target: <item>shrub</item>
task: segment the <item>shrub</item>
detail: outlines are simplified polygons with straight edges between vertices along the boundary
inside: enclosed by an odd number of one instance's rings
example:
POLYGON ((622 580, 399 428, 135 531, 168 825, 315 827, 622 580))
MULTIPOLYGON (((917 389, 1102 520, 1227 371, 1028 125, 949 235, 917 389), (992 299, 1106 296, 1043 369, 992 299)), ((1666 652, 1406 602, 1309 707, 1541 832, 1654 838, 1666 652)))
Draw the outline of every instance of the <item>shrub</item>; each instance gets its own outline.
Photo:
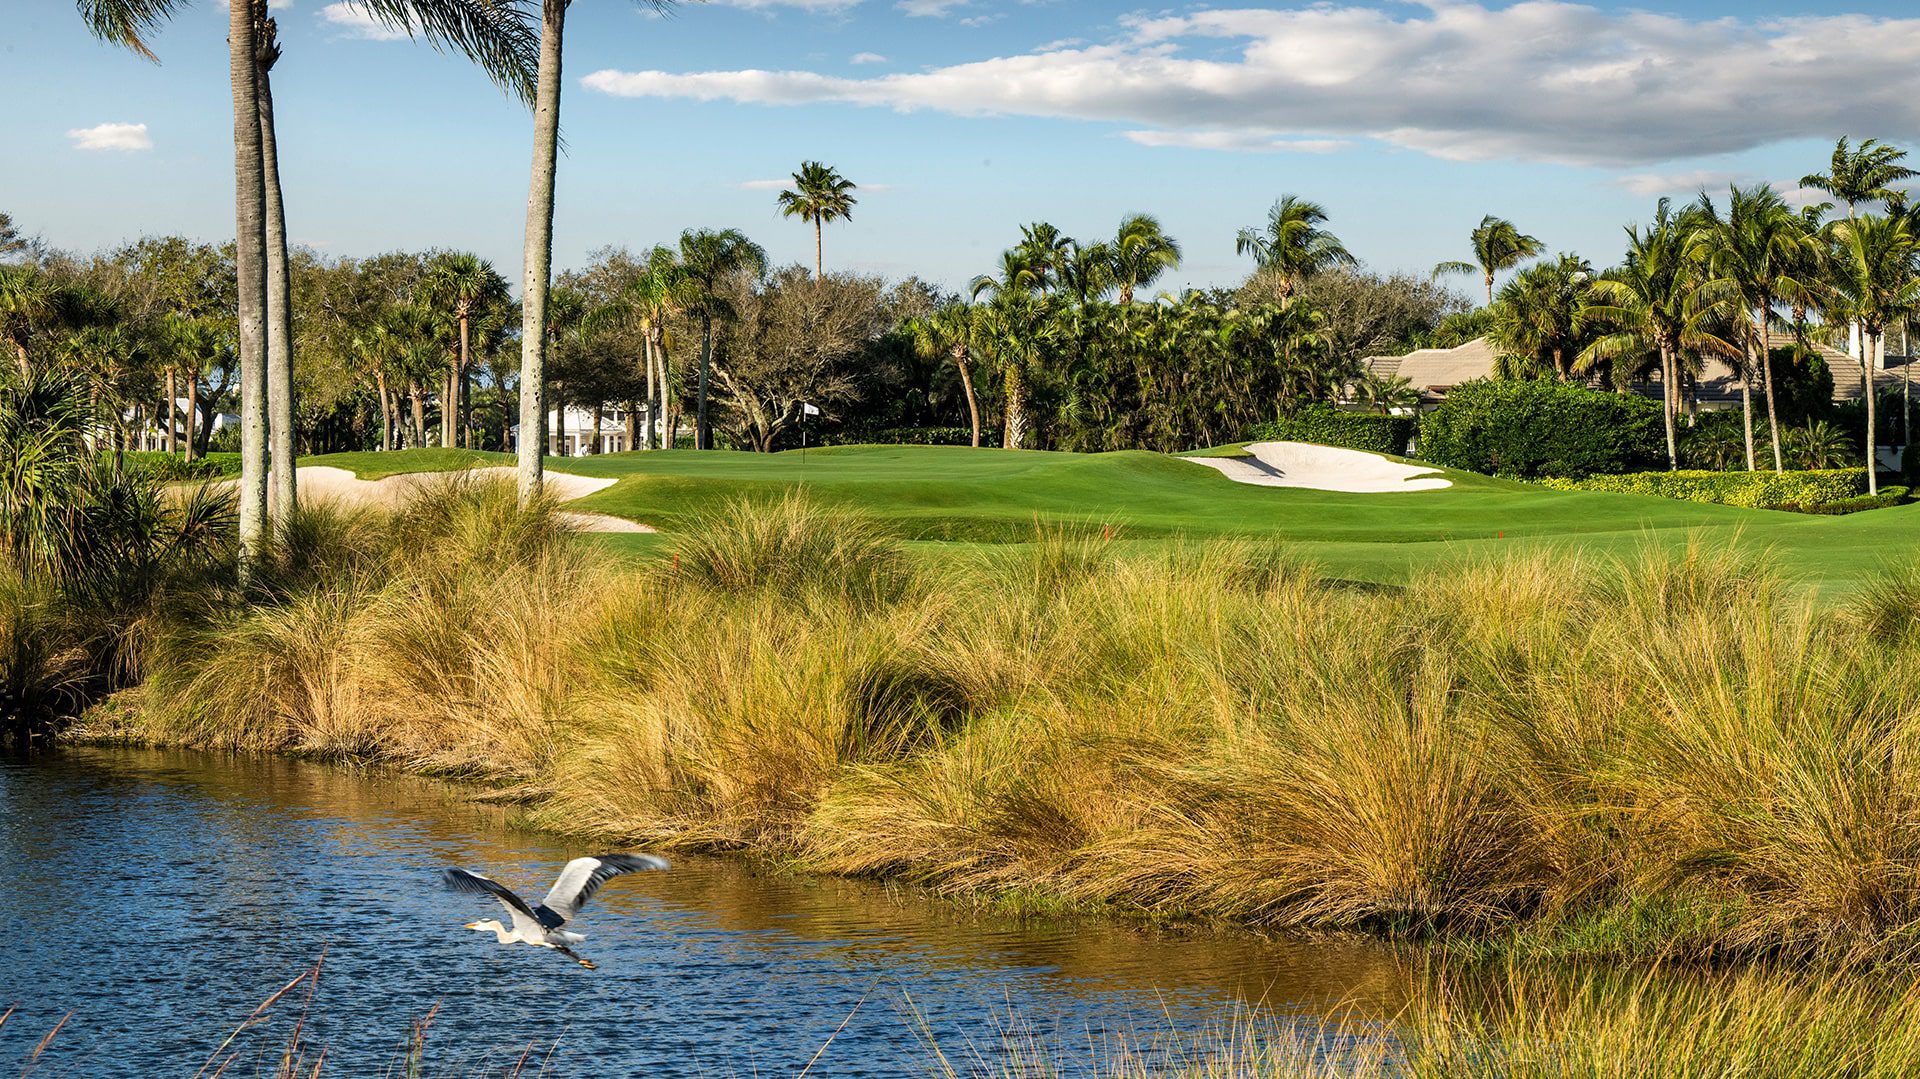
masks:
POLYGON ((1653 495, 1681 500, 1753 508, 1788 509, 1809 512, 1836 512, 1830 508, 1856 500, 1866 488, 1865 472, 1857 468, 1778 473, 1766 472, 1662 471, 1612 475, 1595 475, 1580 479, 1545 479, 1543 485, 1560 489, 1653 495))
POLYGON ((1664 464, 1664 436, 1659 403, 1638 396, 1605 393, 1553 380, 1473 380, 1454 387, 1439 407, 1421 419, 1420 456, 1434 464, 1482 473, 1526 478, 1634 472, 1664 464))
POLYGON ((673 543, 674 572, 679 579, 724 593, 769 593, 788 596, 840 597, 858 605, 898 601, 912 586, 912 569, 900 544, 867 521, 812 504, 799 495, 768 502, 737 501, 702 520, 673 543))
POLYGON ((1877 495, 1862 495, 1829 503, 1787 504, 1775 508, 1817 515, 1842 515, 1899 505, 1907 501, 1910 492, 1908 486, 1883 486, 1877 495))
POLYGON ((1249 439, 1256 441, 1298 441, 1394 455, 1405 455, 1418 428, 1418 420, 1413 417, 1391 416, 1345 411, 1324 403, 1313 403, 1289 416, 1255 426, 1249 433, 1249 439))

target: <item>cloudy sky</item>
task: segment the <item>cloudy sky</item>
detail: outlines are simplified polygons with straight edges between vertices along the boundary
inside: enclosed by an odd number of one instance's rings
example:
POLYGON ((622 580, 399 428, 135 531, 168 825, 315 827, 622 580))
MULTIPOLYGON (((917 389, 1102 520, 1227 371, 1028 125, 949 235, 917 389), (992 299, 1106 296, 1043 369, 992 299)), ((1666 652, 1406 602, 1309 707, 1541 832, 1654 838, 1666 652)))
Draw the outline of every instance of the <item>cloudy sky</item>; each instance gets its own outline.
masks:
MULTIPOLYGON (((775 212, 776 182, 806 159, 826 160, 863 187, 853 222, 829 227, 829 263, 894 276, 916 273, 955 287, 989 266, 1025 222, 1044 219, 1081 238, 1107 235, 1126 212, 1155 212, 1189 251, 1178 283, 1230 283, 1246 271, 1232 238, 1285 192, 1321 201, 1351 249, 1375 268, 1418 270, 1466 254, 1464 235, 1485 212, 1507 215, 1554 248, 1614 260, 1622 226, 1645 216, 1658 196, 1760 180, 1783 185, 1821 166, 1839 134, 1920 144, 1920 19, 1889 0, 1654 0, 1642 5, 1365 0, 1134 7, 1105 0, 713 0, 663 18, 615 0, 589 0, 570 15, 556 258, 567 266, 603 244, 651 244, 694 226, 739 226, 784 261, 811 260, 811 232, 775 212)), ((473 248, 516 278, 531 120, 468 66, 373 26, 347 2, 276 0, 286 52, 274 76, 292 236, 332 255, 429 246, 473 248)), ((90 41, 66 0, 12 0, 0 6, 0 69, 7 73, 9 107, 0 111, 0 208, 56 245, 89 250, 150 232, 231 235, 230 123, 220 0, 201 0, 155 41, 159 67, 90 41)))

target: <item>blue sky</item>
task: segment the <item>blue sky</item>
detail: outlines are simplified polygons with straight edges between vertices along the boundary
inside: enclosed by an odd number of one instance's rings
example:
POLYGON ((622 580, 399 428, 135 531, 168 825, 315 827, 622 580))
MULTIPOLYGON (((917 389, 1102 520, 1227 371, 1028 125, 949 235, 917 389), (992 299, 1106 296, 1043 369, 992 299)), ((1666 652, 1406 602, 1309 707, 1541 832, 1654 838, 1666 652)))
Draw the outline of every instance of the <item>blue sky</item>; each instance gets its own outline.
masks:
MULTIPOLYGON (((685 6, 666 19, 613 0, 584 0, 570 15, 556 261, 573 266, 602 244, 647 245, 694 226, 739 226, 782 261, 811 260, 811 231, 777 215, 770 186, 808 158, 826 160, 863 187, 854 220, 828 228, 828 264, 961 286, 1017 238, 1019 224, 1044 219, 1081 238, 1108 235, 1126 212, 1155 212, 1187 248, 1188 262, 1169 284, 1230 284, 1246 272, 1232 238, 1284 192, 1321 201, 1348 247, 1374 268, 1419 270, 1466 254, 1464 236, 1484 212, 1508 216, 1556 250, 1575 250, 1603 264, 1618 257, 1622 225, 1646 217, 1657 195, 1762 180, 1783 184, 1819 167, 1841 133, 1920 144, 1920 21, 1888 2, 1535 3, 1373 2, 1167 4, 1150 8, 1082 0, 737 0, 685 6)), ((333 256, 435 246, 476 249, 517 281, 531 120, 464 63, 358 25, 350 6, 325 0, 275 0, 287 54, 274 73, 291 236, 333 256)), ((86 250, 161 231, 214 240, 231 234, 230 132, 221 5, 201 0, 155 41, 160 67, 91 41, 66 0, 11 0, 0 8, 0 64, 8 74, 10 106, 0 113, 0 208, 55 245, 86 250)))

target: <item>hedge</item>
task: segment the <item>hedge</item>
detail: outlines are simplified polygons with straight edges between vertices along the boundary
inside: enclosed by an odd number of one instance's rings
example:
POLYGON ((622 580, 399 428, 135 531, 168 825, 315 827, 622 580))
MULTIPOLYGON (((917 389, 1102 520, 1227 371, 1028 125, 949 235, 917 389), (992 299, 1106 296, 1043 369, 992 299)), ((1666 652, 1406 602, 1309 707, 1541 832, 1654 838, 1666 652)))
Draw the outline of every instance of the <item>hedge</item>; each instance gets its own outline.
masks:
POLYGON ((1591 476, 1581 479, 1552 478, 1539 481, 1544 485, 1558 489, 1653 495, 1683 500, 1752 508, 1797 509, 1812 512, 1811 507, 1838 504, 1857 498, 1867 489, 1864 469, 1834 469, 1782 473, 1689 470, 1591 476))
POLYGON ((1909 487, 1895 485, 1882 487, 1878 494, 1860 496, 1831 503, 1799 504, 1784 505, 1777 508, 1810 514, 1827 515, 1842 515, 1869 510, 1886 508, 1905 503, 1909 494, 1909 487))
POLYGON ((1660 404, 1639 396, 1601 392, 1549 379, 1499 380, 1476 379, 1453 386, 1442 403, 1420 421, 1420 458, 1438 465, 1488 474, 1531 479, 1543 476, 1578 477, 1590 475, 1629 473, 1658 467, 1666 462, 1660 404))
POLYGON ((207 455, 188 461, 179 456, 163 452, 143 451, 128 451, 121 454, 122 461, 127 468, 144 472, 156 481, 163 482, 215 479, 238 474, 240 470, 239 454, 217 453, 207 455))
POLYGON ((1255 426, 1249 433, 1247 441, 1294 441, 1341 447, 1393 455, 1405 456, 1418 429, 1417 418, 1345 411, 1324 403, 1313 403, 1288 416, 1255 426))
MULTIPOLYGON (((824 434, 817 445, 913 445, 936 446, 970 446, 972 441, 971 427, 897 427, 872 429, 847 429, 824 434)), ((999 440, 995 431, 982 427, 982 446, 997 446, 999 440)))

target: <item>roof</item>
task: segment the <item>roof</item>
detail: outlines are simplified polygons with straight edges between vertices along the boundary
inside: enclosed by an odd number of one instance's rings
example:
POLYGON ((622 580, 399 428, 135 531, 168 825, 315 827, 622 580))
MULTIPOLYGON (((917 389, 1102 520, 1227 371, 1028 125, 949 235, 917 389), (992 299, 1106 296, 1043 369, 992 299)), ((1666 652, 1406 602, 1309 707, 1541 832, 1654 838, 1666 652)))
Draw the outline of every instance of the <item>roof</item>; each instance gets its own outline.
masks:
MULTIPOLYGON (((1477 378, 1492 377, 1498 358, 1488 339, 1481 337, 1451 349, 1420 349, 1401 356, 1369 357, 1361 362, 1368 370, 1383 378, 1404 377, 1428 404, 1440 400, 1455 385, 1477 378)), ((1734 370, 1721 359, 1707 359, 1693 390, 1698 403, 1706 408, 1737 406, 1742 388, 1734 370)), ((1859 362, 1843 351, 1826 345, 1815 345, 1815 350, 1825 361, 1833 377, 1835 402, 1858 400, 1862 397, 1862 374, 1859 362)), ((1873 371, 1874 384, 1882 390, 1897 388, 1907 379, 1914 357, 1887 355, 1887 368, 1873 371)), ((1647 396, 1660 397, 1658 372, 1652 372, 1649 378, 1635 384, 1633 390, 1647 396)), ((1770 348, 1783 348, 1794 342, 1790 333, 1770 334, 1770 348)))

